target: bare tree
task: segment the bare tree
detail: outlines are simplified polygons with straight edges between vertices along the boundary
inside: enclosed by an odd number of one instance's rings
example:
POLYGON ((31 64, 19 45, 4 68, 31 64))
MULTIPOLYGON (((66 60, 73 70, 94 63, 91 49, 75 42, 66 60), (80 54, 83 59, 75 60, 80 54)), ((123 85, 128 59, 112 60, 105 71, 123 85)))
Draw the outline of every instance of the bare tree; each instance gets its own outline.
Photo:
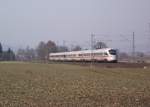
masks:
POLYGON ((76 46, 71 50, 74 51, 79 51, 83 49, 78 45, 76 46))
POLYGON ((48 54, 46 44, 42 41, 41 41, 38 46, 36 50, 37 50, 38 59, 42 60, 46 60, 45 59, 47 52, 48 54))
POLYGON ((29 60, 34 60, 36 57, 36 53, 34 49, 32 48, 27 47, 25 51, 25 55, 28 61, 29 60))
POLYGON ((37 59, 36 58, 36 53, 35 49, 27 47, 26 49, 19 49, 17 52, 17 56, 16 54, 17 60, 25 61, 29 61, 37 59))
POLYGON ((0 60, 2 60, 3 50, 1 42, 0 45, 0 60))
POLYGON ((46 43, 47 53, 48 51, 47 55, 48 54, 51 52, 57 52, 57 47, 55 43, 56 42, 54 42, 50 40, 46 43))
POLYGON ((42 41, 40 42, 37 48, 37 53, 38 57, 40 60, 44 60, 48 58, 49 54, 49 53, 56 52, 57 52, 57 47, 55 43, 56 42, 54 42, 50 40, 46 43, 45 43, 42 41))
POLYGON ((105 44, 107 43, 102 42, 98 42, 94 45, 94 49, 99 49, 106 48, 109 47, 105 44))
POLYGON ((69 49, 67 48, 69 47, 63 46, 57 46, 57 52, 68 52, 69 49))
POLYGON ((0 53, 4 52, 3 51, 2 44, 0 42, 0 53))
POLYGON ((136 56, 139 57, 144 57, 145 56, 143 52, 136 52, 136 56))

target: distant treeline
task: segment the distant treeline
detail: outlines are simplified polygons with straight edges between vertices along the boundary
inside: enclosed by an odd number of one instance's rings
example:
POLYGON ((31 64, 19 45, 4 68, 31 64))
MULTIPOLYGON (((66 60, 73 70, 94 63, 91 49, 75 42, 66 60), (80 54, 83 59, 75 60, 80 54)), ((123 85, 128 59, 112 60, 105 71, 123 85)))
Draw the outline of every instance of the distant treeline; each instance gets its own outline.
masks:
POLYGON ((30 48, 29 45, 27 48, 23 49, 19 49, 16 55, 16 59, 19 60, 25 61, 36 60, 48 60, 48 57, 49 53, 58 52, 63 52, 72 51, 76 51, 81 50, 81 47, 78 45, 74 47, 70 50, 67 46, 63 46, 59 45, 60 46, 56 45, 56 43, 54 41, 50 40, 46 42, 42 41, 41 41, 35 49, 34 48, 30 48))
MULTIPOLYGON (((56 43, 54 41, 50 40, 46 41, 48 42, 41 41, 37 46, 38 47, 32 48, 31 49, 28 45, 25 49, 18 49, 18 51, 14 53, 12 49, 10 48, 9 48, 4 51, 3 48, 2 44, 0 42, 0 61, 12 61, 16 60, 21 61, 35 61, 48 60, 49 53, 60 52, 75 51, 84 50, 80 45, 70 46, 56 45, 56 43), (70 47, 72 48, 69 48, 70 47)), ((129 54, 125 52, 119 52, 119 56, 118 54, 119 60, 132 60, 132 55, 129 54)), ((149 59, 149 56, 146 56, 144 53, 140 52, 136 52, 135 54, 135 58, 138 60, 142 60, 149 59)), ((106 43, 102 42, 96 42, 95 44, 94 42, 93 49, 98 49, 107 48, 107 47, 106 43)))
MULTIPOLYGON (((33 48, 28 47, 25 49, 19 49, 16 55, 16 59, 19 60, 25 61, 36 60, 48 60, 49 53, 60 52, 74 51, 78 51, 83 50, 81 46, 77 44, 78 45, 72 46, 68 46, 56 45, 56 43, 54 41, 50 40, 46 41, 48 42, 41 41, 35 49, 33 48), (69 48, 70 47, 72 48, 69 48)), ((101 42, 97 42, 93 47, 93 48, 98 49, 102 48, 106 48, 108 46, 105 43, 101 42)))
MULTIPOLYGON (((49 53, 60 52, 77 51, 83 50, 81 46, 77 44, 78 45, 70 46, 56 45, 56 43, 54 41, 50 40, 46 41, 48 42, 41 41, 36 48, 30 48, 28 45, 25 49, 21 48, 17 50, 16 55, 11 48, 7 48, 9 49, 5 51, 3 51, 3 47, 1 43, 0 44, 0 61, 11 61, 15 60, 22 61, 26 61, 43 60, 48 60, 49 53), (72 48, 69 48, 70 47, 72 48)), ((108 46, 105 43, 101 42, 97 42, 97 44, 96 42, 94 46, 93 44, 93 49, 98 49, 105 48, 108 46)))
POLYGON ((7 48, 9 49, 6 51, 3 50, 3 47, 1 43, 0 44, 0 61, 14 61, 15 59, 15 54, 12 50, 11 48, 7 48))

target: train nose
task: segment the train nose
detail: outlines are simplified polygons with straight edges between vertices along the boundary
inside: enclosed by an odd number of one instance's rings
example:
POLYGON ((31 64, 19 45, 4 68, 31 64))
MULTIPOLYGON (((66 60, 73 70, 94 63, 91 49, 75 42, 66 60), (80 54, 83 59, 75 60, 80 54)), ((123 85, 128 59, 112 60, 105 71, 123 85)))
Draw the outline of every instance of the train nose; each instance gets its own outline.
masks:
POLYGON ((117 58, 116 56, 111 56, 110 58, 109 56, 109 61, 113 61, 118 59, 117 58))
POLYGON ((114 60, 115 58, 116 60, 117 56, 112 56, 114 60))

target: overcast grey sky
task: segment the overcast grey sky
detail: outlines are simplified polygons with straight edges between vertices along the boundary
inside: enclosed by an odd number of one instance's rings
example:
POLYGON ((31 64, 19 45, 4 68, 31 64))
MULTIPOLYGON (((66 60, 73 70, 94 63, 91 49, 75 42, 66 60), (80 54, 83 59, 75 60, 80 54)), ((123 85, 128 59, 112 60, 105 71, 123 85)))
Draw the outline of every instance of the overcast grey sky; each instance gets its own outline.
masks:
POLYGON ((83 45, 87 45, 86 41, 89 41, 91 32, 97 35, 96 39, 102 39, 106 40, 111 47, 128 49, 124 47, 129 47, 131 46, 129 41, 125 41, 126 38, 131 39, 132 33, 134 30, 136 37, 136 44, 137 50, 145 50, 148 46, 148 42, 150 42, 150 36, 149 32, 148 23, 150 23, 150 0, 0 0, 0 42, 9 46, 16 47, 23 47, 28 45, 34 48, 40 41, 53 40, 62 45, 63 40, 68 41, 68 44, 74 44, 78 43, 83 45), (149 41, 147 39, 149 34, 149 41), (113 41, 107 41, 111 39, 113 41))

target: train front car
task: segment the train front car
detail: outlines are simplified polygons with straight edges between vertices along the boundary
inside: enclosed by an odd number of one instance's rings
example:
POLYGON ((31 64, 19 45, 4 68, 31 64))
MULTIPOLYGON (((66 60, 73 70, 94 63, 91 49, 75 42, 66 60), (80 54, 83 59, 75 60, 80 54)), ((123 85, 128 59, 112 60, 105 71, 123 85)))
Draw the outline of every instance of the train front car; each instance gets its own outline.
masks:
POLYGON ((112 62, 117 63, 118 61, 118 54, 116 49, 108 49, 108 55, 107 60, 108 62, 112 62))
POLYGON ((102 49, 90 50, 78 51, 66 52, 54 53, 50 53, 49 56, 49 60, 54 61, 85 61, 83 62, 89 61, 87 62, 91 61, 104 62, 117 62, 118 60, 117 54, 117 50, 109 48, 105 48, 107 49, 102 49))

